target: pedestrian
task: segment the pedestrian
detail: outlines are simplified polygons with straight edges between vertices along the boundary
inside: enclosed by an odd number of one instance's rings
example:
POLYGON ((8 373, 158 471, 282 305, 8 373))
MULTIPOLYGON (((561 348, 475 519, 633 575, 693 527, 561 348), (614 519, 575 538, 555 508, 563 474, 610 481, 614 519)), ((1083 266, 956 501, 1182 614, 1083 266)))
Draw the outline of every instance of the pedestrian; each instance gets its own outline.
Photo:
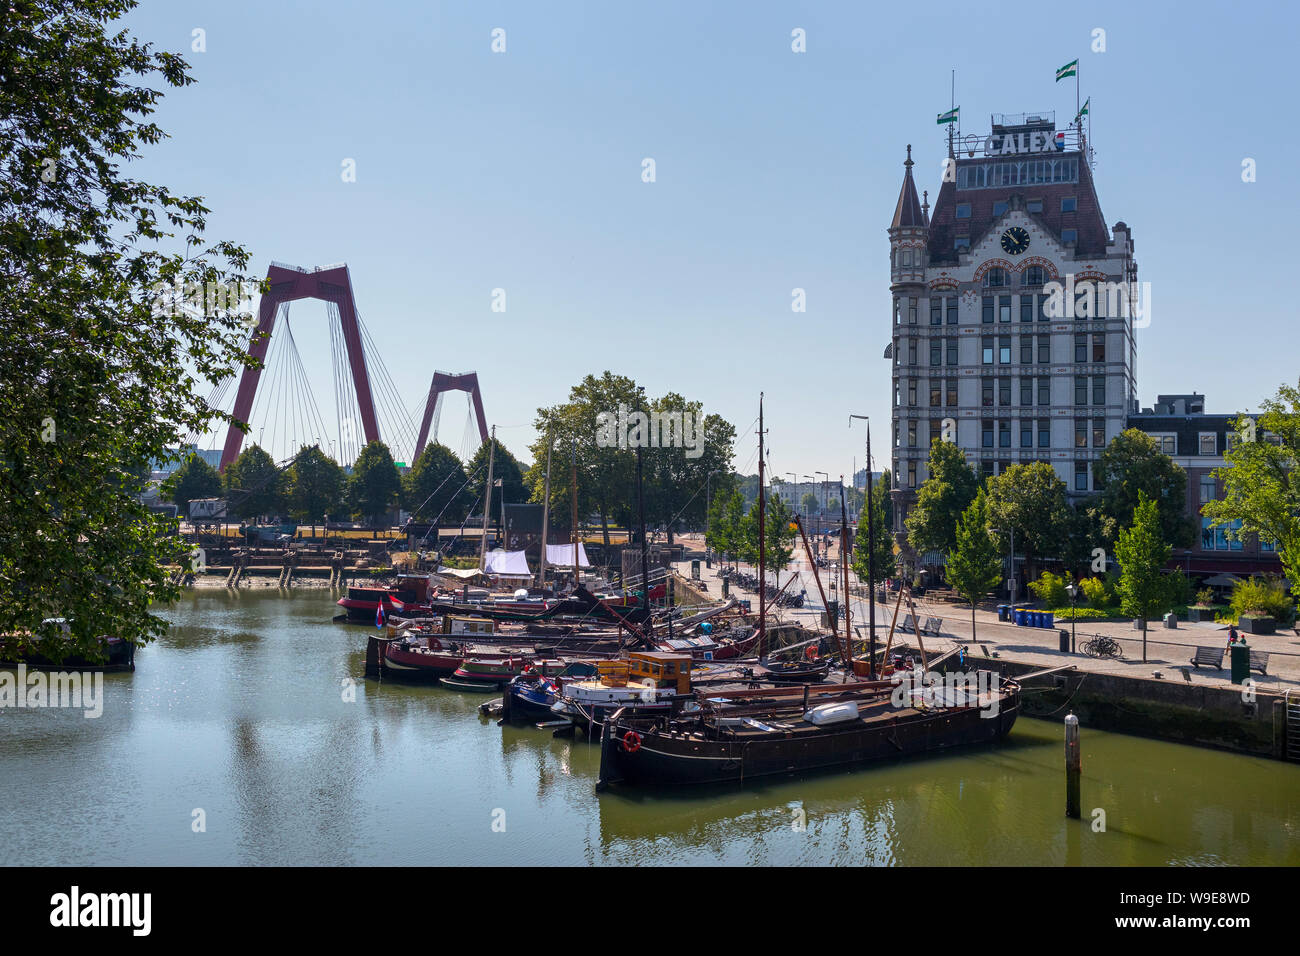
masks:
POLYGON ((1229 630, 1229 637, 1228 644, 1230 646, 1236 643, 1238 639, 1237 633, 1235 625, 1230 625, 1229 630))

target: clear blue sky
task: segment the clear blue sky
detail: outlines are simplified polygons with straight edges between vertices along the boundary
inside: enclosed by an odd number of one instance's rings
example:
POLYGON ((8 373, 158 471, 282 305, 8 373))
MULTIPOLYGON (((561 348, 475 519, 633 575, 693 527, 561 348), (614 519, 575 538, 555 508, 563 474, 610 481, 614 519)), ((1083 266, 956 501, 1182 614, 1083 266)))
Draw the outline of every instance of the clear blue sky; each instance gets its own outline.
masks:
MULTIPOLYGON (((914 144, 919 186, 936 194, 945 141, 934 115, 948 107, 951 68, 967 132, 986 128, 989 113, 1055 109, 1062 126, 1074 111, 1074 81, 1054 82, 1054 69, 1078 56, 1084 97, 1091 96, 1098 193, 1108 225, 1124 219, 1134 231, 1141 278, 1152 283, 1152 327, 1139 333, 1139 391, 1145 406, 1160 392, 1204 391, 1211 411, 1254 408, 1283 381, 1296 382, 1294 260, 1296 228, 1295 7, 1280 4, 1108 3, 1086 5, 802 3, 637 4, 147 0, 127 21, 144 38, 187 57, 198 83, 169 95, 157 118, 173 137, 136 166, 140 174, 208 199, 211 235, 245 243, 260 274, 271 259, 304 265, 349 262, 360 309, 394 378, 415 405, 435 369, 479 372, 488 416, 509 448, 524 457, 536 407, 562 401, 581 375, 608 369, 632 376, 652 394, 676 389, 746 430, 766 390, 773 472, 846 474, 863 456, 861 423, 849 430, 849 412, 871 414, 877 462, 886 461, 889 412, 887 228, 898 193, 906 144, 914 144), (791 313, 792 288, 806 289, 807 313, 791 313), (1242 158, 1257 160, 1257 183, 1241 182, 1242 158), (492 289, 506 289, 507 313, 490 312, 492 289), (506 30, 507 53, 491 53, 491 30, 506 30), (641 182, 642 158, 655 158, 657 182, 641 182), (791 52, 792 29, 806 30, 807 53, 791 52), (190 52, 193 28, 206 30, 206 53, 190 52), (340 180, 343 159, 356 159, 356 183, 340 180), (1106 52, 1091 53, 1092 30, 1106 30, 1106 52)), ((322 410, 333 402, 323 305, 298 304, 290 314, 322 410)), ((466 411, 458 399, 443 414, 441 440, 459 450, 466 411)), ((753 465, 754 435, 740 436, 736 466, 753 465)))

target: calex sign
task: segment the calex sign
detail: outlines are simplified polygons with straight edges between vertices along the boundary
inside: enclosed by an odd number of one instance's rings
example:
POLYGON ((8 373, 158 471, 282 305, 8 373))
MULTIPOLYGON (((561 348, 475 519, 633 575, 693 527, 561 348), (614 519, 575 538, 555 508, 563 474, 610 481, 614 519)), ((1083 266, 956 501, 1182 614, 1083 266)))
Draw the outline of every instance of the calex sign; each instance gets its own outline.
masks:
MULTIPOLYGON (((1028 154, 1063 151, 1065 146, 1065 131, 1055 132, 1048 130, 1028 130, 1017 133, 1004 133, 995 138, 992 134, 984 137, 982 143, 984 156, 1028 154)), ((966 150, 972 154, 980 147, 981 141, 975 134, 964 137, 963 144, 966 150)))

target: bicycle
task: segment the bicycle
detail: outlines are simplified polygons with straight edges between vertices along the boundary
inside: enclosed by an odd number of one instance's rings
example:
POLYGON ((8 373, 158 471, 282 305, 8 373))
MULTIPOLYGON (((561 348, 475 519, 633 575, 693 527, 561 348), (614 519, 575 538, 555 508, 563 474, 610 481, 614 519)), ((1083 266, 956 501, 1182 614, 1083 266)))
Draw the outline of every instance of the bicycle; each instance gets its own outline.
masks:
POLYGON ((1122 649, 1117 641, 1104 635, 1095 635, 1094 638, 1084 643, 1082 649, 1088 656, 1099 658, 1114 658, 1119 659, 1123 657, 1122 649))

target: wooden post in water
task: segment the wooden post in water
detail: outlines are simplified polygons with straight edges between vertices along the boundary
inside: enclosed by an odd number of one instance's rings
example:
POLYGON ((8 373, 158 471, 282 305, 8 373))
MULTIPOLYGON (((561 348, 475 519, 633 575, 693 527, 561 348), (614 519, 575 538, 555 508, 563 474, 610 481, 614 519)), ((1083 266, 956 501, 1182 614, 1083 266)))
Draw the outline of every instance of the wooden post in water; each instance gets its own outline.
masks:
POLYGON ((1067 790, 1066 809, 1067 817, 1074 819, 1081 819, 1081 801, 1080 794, 1081 772, 1081 759, 1078 718, 1071 712, 1065 719, 1065 757, 1067 790))

